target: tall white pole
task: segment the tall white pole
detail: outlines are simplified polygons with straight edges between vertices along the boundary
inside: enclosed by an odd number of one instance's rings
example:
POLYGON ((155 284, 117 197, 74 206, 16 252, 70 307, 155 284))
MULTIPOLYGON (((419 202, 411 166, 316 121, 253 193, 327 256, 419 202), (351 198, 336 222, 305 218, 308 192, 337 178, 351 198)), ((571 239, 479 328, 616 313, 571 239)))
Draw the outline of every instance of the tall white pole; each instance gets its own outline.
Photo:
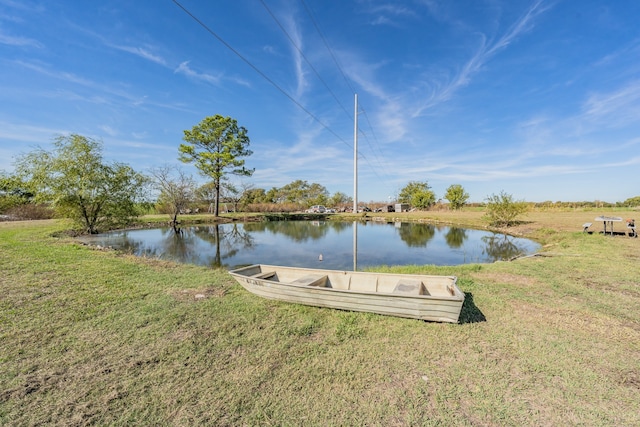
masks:
POLYGON ((357 163, 357 151, 358 129, 358 96, 359 95, 355 94, 354 111, 354 186, 353 209, 353 214, 357 213, 358 193, 358 182, 357 163))

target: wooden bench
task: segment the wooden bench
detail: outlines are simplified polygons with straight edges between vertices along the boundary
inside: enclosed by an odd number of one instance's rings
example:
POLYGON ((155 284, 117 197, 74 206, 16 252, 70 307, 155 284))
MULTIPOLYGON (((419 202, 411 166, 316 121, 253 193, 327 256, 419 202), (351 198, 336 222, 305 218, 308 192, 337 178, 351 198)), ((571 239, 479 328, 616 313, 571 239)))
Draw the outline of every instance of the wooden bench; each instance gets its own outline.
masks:
POLYGON ((591 222, 587 222, 582 225, 583 229, 583 232, 587 232, 589 227, 593 224, 591 222))

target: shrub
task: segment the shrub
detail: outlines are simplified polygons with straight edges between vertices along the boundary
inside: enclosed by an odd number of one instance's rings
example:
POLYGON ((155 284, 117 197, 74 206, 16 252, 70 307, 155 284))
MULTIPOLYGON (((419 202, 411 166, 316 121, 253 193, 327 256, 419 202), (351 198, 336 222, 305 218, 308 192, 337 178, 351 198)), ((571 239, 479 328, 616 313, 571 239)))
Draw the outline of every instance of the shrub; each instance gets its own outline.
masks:
POLYGON ((12 207, 6 211, 7 216, 14 219, 19 220, 35 220, 50 219, 54 217, 54 211, 48 205, 28 203, 12 207))
POLYGON ((507 227, 515 224, 518 216, 524 213, 528 210, 528 205, 523 201, 514 201, 512 195, 508 194, 502 191, 497 195, 493 194, 487 198, 486 214, 485 217, 492 226, 503 226, 507 227))

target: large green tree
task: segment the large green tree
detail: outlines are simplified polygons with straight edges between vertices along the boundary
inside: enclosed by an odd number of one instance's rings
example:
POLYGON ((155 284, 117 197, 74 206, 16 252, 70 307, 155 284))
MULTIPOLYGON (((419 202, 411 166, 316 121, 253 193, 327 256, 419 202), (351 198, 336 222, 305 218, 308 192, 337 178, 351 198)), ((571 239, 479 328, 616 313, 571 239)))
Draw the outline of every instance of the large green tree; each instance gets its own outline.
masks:
POLYGON ((399 192, 398 201, 401 203, 406 203, 418 209, 426 209, 435 203, 435 193, 430 188, 427 182, 411 181, 399 192))
POLYGON ((34 189, 36 201, 50 203, 58 215, 71 219, 88 233, 97 233, 99 229, 122 225, 139 214, 138 203, 145 200, 148 179, 127 165, 119 163, 106 164, 102 159, 102 142, 77 134, 56 137, 53 143, 54 148, 51 152, 39 149, 19 157, 16 162, 16 173, 34 189))
POLYGON ((452 209, 455 210, 461 209, 465 204, 469 197, 469 195, 460 184, 453 184, 447 188, 444 198, 448 200, 452 209))
POLYGON ((229 117, 224 117, 220 115, 208 116, 190 130, 185 130, 183 139, 186 143, 179 146, 180 160, 186 163, 193 163, 202 175, 212 179, 216 195, 215 200, 214 215, 219 217, 219 211, 221 184, 227 174, 246 176, 252 176, 253 170, 245 169, 245 161, 242 157, 250 156, 253 152, 248 149, 250 142, 246 129, 238 125, 236 120, 229 117))
POLYGON ((312 183, 310 184, 306 181, 300 180, 296 180, 278 189, 278 202, 287 203, 296 203, 307 206, 315 205, 316 204, 323 205, 327 203, 329 193, 325 187, 317 183, 312 183))

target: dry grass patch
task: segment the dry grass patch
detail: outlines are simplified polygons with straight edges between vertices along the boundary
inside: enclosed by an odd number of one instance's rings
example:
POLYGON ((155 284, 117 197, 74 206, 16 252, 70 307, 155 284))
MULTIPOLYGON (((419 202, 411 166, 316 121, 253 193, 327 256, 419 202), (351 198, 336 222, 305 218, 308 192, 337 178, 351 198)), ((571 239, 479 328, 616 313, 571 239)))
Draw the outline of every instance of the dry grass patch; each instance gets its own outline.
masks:
POLYGON ((207 288, 202 289, 185 289, 177 291, 171 291, 172 296, 180 301, 192 302, 196 302, 204 300, 208 298, 219 298, 223 297, 226 293, 226 289, 207 288))

